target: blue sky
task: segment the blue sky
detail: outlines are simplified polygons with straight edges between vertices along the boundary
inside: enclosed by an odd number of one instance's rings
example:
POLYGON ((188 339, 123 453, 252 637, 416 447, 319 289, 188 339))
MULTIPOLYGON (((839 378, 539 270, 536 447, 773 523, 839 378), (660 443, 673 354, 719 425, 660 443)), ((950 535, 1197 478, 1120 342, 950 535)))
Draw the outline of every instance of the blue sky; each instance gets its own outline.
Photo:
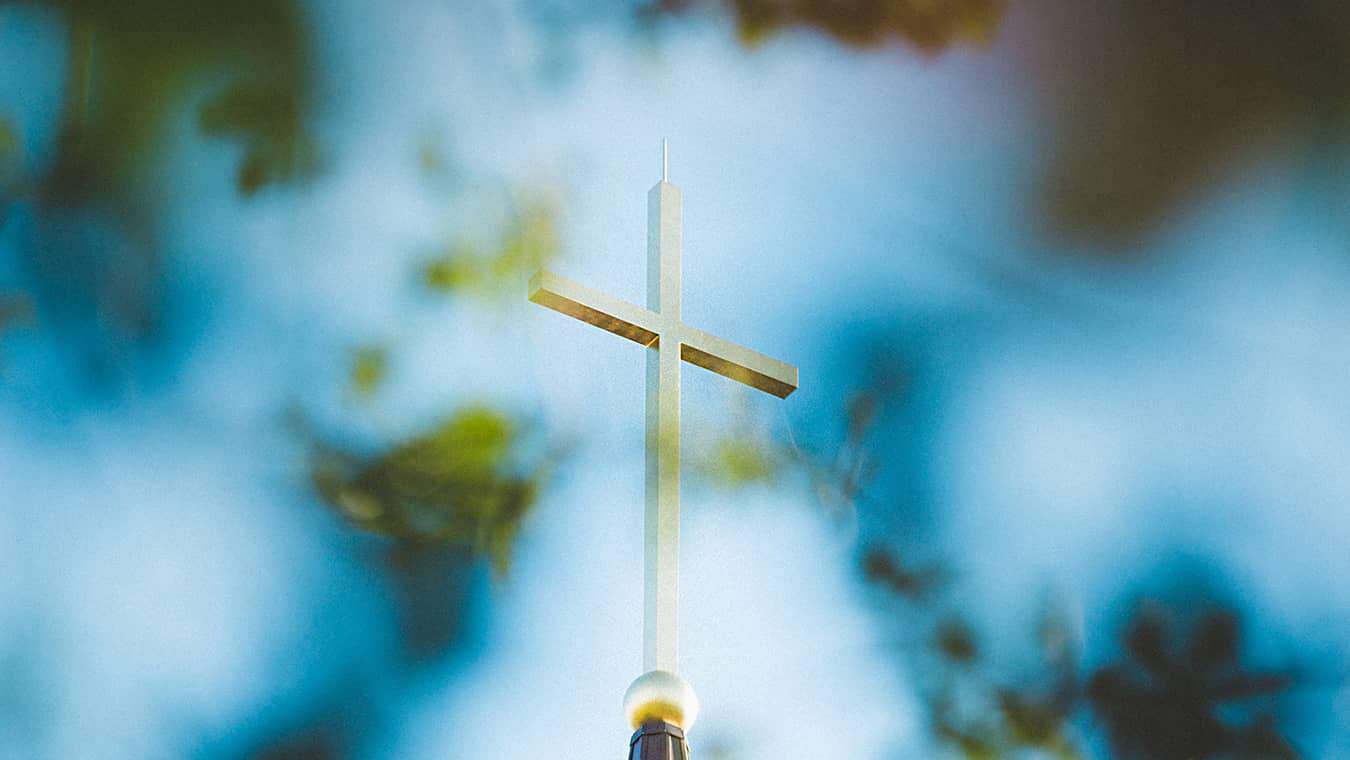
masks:
MULTIPOLYGON (((1275 158, 1234 167, 1221 189, 1186 208, 1143 246, 1155 262, 1145 267, 1093 263, 1047 245, 1028 221, 1035 160, 1046 148, 1031 94, 1018 89, 1013 44, 1027 36, 1020 14, 992 52, 955 51, 929 61, 899 47, 854 54, 810 35, 787 34, 747 54, 724 24, 690 21, 648 47, 604 24, 583 25, 561 51, 523 5, 406 4, 380 15, 352 1, 313 9, 326 103, 317 124, 338 158, 312 185, 243 201, 234 194, 231 148, 201 139, 188 116, 173 131, 165 185, 179 189, 163 233, 198 337, 169 384, 121 389, 113 399, 80 397, 69 360, 36 330, 5 335, 0 408, 0 646, 36 652, 21 688, 46 716, 38 736, 0 735, 0 757, 177 757, 191 750, 199 730, 211 734, 331 686, 315 663, 334 652, 376 670, 391 632, 381 591, 360 565, 322 550, 343 532, 307 495, 296 443, 278 422, 288 401, 387 440, 458 404, 485 399, 528 411, 559 431, 584 432, 583 444, 529 522, 509 578, 478 578, 489 599, 473 646, 407 693, 386 695, 406 716, 369 744, 370 758, 527 758, 536 752, 521 736, 543 728, 581 757, 617 756, 627 740, 618 701, 640 666, 642 358, 630 344, 517 299, 427 303, 412 288, 415 263, 449 231, 491 234, 493 210, 453 202, 419 176, 412 156, 420 133, 446 126, 453 159, 470 186, 546 188, 563 206, 561 273, 636 303, 644 290, 645 192, 659 176, 661 138, 671 142, 671 180, 685 189, 684 309, 686 321, 800 366, 803 390, 787 401, 751 396, 754 413, 810 433, 860 381, 855 361, 864 338, 918 333, 936 366, 917 429, 886 430, 880 453, 901 462, 905 436, 922 436, 945 540, 964 548, 963 594, 978 603, 991 648, 1010 653, 1038 595, 1053 587, 1094 630, 1119 612, 1121 585, 1177 552, 1204 555, 1243 589, 1243 601, 1276 623, 1252 645, 1277 661, 1294 639, 1343 650, 1350 611, 1350 474, 1350 402, 1341 371, 1350 355, 1343 223, 1297 165, 1275 158), (354 408, 343 386, 352 341, 383 341, 398 347, 391 379, 373 405, 354 408), (1044 296, 1032 300, 980 274, 991 260, 1017 271, 1044 296), (559 55, 570 64, 555 80, 539 76, 559 55)), ((852 568, 854 534, 822 517, 805 491, 787 486, 729 494, 686 487, 682 580, 682 661, 705 709, 691 740, 727 740, 739 759, 928 756, 918 697, 852 568)), ((0 8, 0 107, 18 114, 40 156, 55 115, 59 34, 28 11, 0 8)), ((683 386, 687 439, 715 434, 738 398, 724 380, 691 368, 683 386)), ((1350 698, 1338 697, 1335 715, 1307 729, 1309 747, 1346 746, 1350 698)), ((22 217, 0 228, 0 253, 22 240, 22 217)), ((1104 640, 1086 642, 1089 658, 1110 649, 1104 640)))

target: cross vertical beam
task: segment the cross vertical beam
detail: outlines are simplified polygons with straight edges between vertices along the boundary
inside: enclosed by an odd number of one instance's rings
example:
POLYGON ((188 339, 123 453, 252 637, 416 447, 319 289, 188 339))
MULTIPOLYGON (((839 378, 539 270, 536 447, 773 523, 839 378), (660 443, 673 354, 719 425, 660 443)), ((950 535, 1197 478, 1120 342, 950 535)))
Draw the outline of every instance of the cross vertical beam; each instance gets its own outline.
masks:
MULTIPOLYGON (((654 351, 648 351, 646 367, 646 455, 644 540, 644 671, 676 672, 678 656, 678 571, 680 476, 680 399, 681 351, 676 329, 660 329, 654 351)), ((664 178, 651 188, 648 196, 647 305, 663 327, 680 325, 681 261, 681 193, 664 178)))
POLYGON ((678 623, 677 619, 680 473, 680 377, 684 361, 784 399, 798 388, 797 368, 683 323, 680 312, 681 284, 681 190, 668 182, 668 157, 663 144, 663 177, 648 194, 648 235, 647 308, 631 304, 548 271, 537 272, 529 281, 528 297, 532 301, 632 341, 647 349, 646 380, 646 456, 644 540, 644 672, 629 688, 624 700, 625 712, 634 728, 652 720, 688 729, 697 715, 698 701, 688 683, 678 676, 678 623))

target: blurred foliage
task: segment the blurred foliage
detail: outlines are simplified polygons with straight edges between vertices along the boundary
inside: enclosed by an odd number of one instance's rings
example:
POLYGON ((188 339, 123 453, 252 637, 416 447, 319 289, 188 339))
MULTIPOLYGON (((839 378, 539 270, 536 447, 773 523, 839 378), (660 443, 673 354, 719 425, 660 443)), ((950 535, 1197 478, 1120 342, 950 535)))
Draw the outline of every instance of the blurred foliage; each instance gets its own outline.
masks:
POLYGON ((974 633, 961 619, 953 618, 942 623, 937 630, 934 640, 934 644, 943 658, 952 663, 962 665, 973 663, 977 659, 979 652, 974 633))
POLYGON ((23 165, 24 153, 19 131, 12 120, 0 115, 0 229, 4 226, 11 204, 20 198, 30 193, 23 165))
MULTIPOLYGON (((1164 567, 1163 590, 1187 594, 1189 615, 1161 614, 1157 605, 1137 608, 1130 615, 1123 658, 1085 669, 1082 655, 1086 638, 1077 606, 1053 593, 1044 597, 1025 645, 1004 639, 986 651, 979 635, 982 611, 962 591, 958 573, 963 557, 961 548, 936 541, 924 524, 900 531, 892 521, 862 533, 858 567, 878 611, 880 623, 895 643, 901 680, 917 693, 930 733, 946 751, 971 760, 1020 757, 1083 758, 1099 728, 1114 757, 1181 760, 1300 757, 1280 722, 1294 715, 1279 700, 1299 683, 1288 673, 1252 672, 1239 662, 1240 614, 1211 590, 1206 564, 1164 567), (1008 660, 1020 648, 1035 656, 1008 660)), ((864 502, 892 515, 906 508, 878 490, 876 461, 904 467, 904 457, 876 455, 874 447, 893 442, 878 435, 877 426, 904 421, 919 364, 882 361, 882 350, 868 350, 869 382, 841 405, 844 434, 833 455, 828 447, 796 451, 798 464, 813 476, 828 514, 857 513, 864 502)))
POLYGON ((354 741, 346 736, 343 724, 327 719, 320 719, 316 725, 305 725, 297 729, 295 733, 269 736, 263 745, 249 755, 257 760, 341 760, 353 754, 349 746, 354 741))
POLYGON ((914 568, 905 567, 893 553, 875 548, 865 552, 862 561, 862 571, 866 580, 910 601, 919 601, 929 597, 940 589, 947 576, 940 568, 933 566, 914 568))
MULTIPOLYGON (((929 716, 934 735, 967 758, 999 758, 1017 756, 1034 749, 1038 756, 1072 760, 1083 757, 1071 720, 1077 705, 1072 667, 1063 671, 1044 657, 1039 679, 1044 683, 1034 682, 1017 687, 1001 685, 989 675, 990 665, 979 666, 977 650, 963 646, 957 650, 962 656, 954 657, 946 650, 951 646, 939 638, 935 645, 939 655, 960 670, 940 669, 928 695, 929 716)), ((953 631, 964 631, 964 625, 958 624, 953 631)), ((964 633, 957 641, 967 640, 964 633)))
MULTIPOLYGON (((1238 9, 1203 3, 1129 3, 1113 0, 1051 5, 1033 6, 1053 18, 1035 52, 1045 57, 1043 92, 1053 118, 1044 207, 1052 229, 1089 238, 1132 241, 1218 177, 1224 163, 1284 139, 1318 145, 1342 142, 1350 128, 1350 6, 1339 0, 1252 0, 1238 9)), ((92 212, 128 239, 89 255, 42 243, 24 251, 43 293, 82 292, 96 321, 112 316, 136 335, 153 323, 161 264, 152 231, 164 200, 154 174, 166 134, 196 95, 205 99, 196 124, 206 135, 236 141, 242 149, 235 181, 241 195, 314 175, 322 154, 306 125, 312 91, 301 7, 295 0, 242 0, 228 4, 198 0, 22 0, 58 12, 70 30, 66 101, 55 163, 43 176, 18 180, 23 138, 13 123, 0 117, 0 189, 9 200, 23 183, 44 213, 92 212)), ((1291 676, 1248 672, 1241 664, 1237 613, 1216 608, 1190 628, 1152 607, 1139 609, 1126 629, 1124 658, 1082 679, 1078 673, 1081 641, 1062 609, 1047 603, 1037 623, 1038 674, 1016 687, 995 680, 976 632, 977 612, 957 603, 948 560, 915 561, 894 549, 863 550, 860 567, 896 620, 921 632, 912 652, 931 729, 949 747, 970 758, 1006 757, 1030 748, 1063 759, 1079 757, 1072 716, 1089 709, 1105 727, 1117 756, 1128 758, 1296 757, 1268 703, 1292 688, 1291 676)), ((399 594, 406 654, 422 662, 460 640, 472 566, 485 557, 499 574, 508 570, 514 544, 556 459, 534 430, 498 411, 473 406, 373 455, 314 440, 309 476, 322 499, 354 527, 380 537, 381 568, 399 594)), ((992 40, 1005 10, 1002 0, 660 0, 661 13, 713 6, 727 10, 747 43, 790 29, 815 29, 847 45, 865 47, 903 41, 927 52, 992 40)), ((847 402, 839 444, 810 450, 775 443, 753 426, 735 428, 714 443, 700 470, 728 489, 775 482, 799 465, 829 515, 849 517, 878 470, 869 435, 898 389, 897 378, 883 379, 847 402)), ((555 207, 527 199, 514 206, 498 239, 484 244, 457 239, 423 263, 420 282, 433 293, 500 294, 558 255, 555 207)), ((337 706, 279 734, 258 757, 340 757, 358 721, 337 706)), ((388 375, 389 348, 365 345, 353 353, 348 381, 358 396, 373 397, 388 375)), ((420 146, 416 163, 427 177, 451 173, 443 144, 430 140, 420 146)), ((37 310, 26 296, 0 302, 0 331, 37 310)), ((378 683, 343 684, 342 699, 378 683)))
MULTIPOLYGON (((1350 139, 1350 4, 1340 0, 1252 0, 1237 5, 1199 2, 1153 3, 1118 0, 1025 0, 1014 5, 1031 22, 1014 55, 1028 60, 1033 75, 1026 92, 1050 116, 1036 214, 1051 235, 1104 246, 1093 250, 1128 250, 1186 205, 1219 186, 1230 167, 1272 152, 1292 154, 1310 175, 1326 171, 1328 157, 1345 150, 1350 139)), ((654 11, 669 15, 707 7, 727 10, 747 44, 789 28, 817 29, 847 46, 865 48, 900 39, 930 53, 961 43, 986 43, 994 37, 1007 14, 1003 0, 657 0, 654 11)))
POLYGON ((1194 625, 1156 605, 1139 606, 1131 615, 1123 641, 1124 657, 1080 678, 1078 634, 1061 604, 1044 604, 1036 628, 1041 671, 1018 687, 999 683, 988 674, 966 612, 954 612, 951 598, 913 593, 914 583, 891 580, 916 574, 899 571, 900 561, 883 550, 873 549, 864 555, 864 573, 893 600, 894 621, 902 627, 933 628, 929 646, 906 652, 930 717, 933 734, 965 758, 1003 758, 1028 748, 1064 760, 1081 757, 1080 740, 1075 738, 1074 715, 1090 711, 1105 729, 1115 758, 1165 760, 1260 758, 1267 760, 1293 759, 1301 756, 1280 729, 1275 700, 1296 684, 1292 674, 1248 671, 1239 661, 1240 624, 1236 611, 1209 601, 1195 606, 1205 610, 1194 625))
POLYGON ((845 401, 842 416, 844 423, 841 439, 837 444, 816 449, 799 445, 794 436, 789 442, 795 459, 808 475, 815 498, 827 515, 842 522, 851 522, 856 520, 865 485, 879 473, 878 461, 874 456, 871 435, 886 410, 902 400, 908 377, 905 371, 887 358, 873 357, 873 366, 868 370, 869 380, 864 390, 855 392, 845 401))
POLYGON ((1239 662, 1240 625, 1235 613, 1226 609, 1208 609, 1188 632, 1184 617, 1155 605, 1141 605, 1124 634, 1125 661, 1100 669, 1086 687, 1095 713, 1106 726, 1117 757, 1163 760, 1216 757, 1282 759, 1300 756, 1278 729, 1270 699, 1290 689, 1295 680, 1288 674, 1248 672, 1239 662), (1234 711, 1232 707, 1245 705, 1249 709, 1234 711), (1252 709, 1253 704, 1265 706, 1264 710, 1252 709))
POLYGON ((743 40, 752 44, 789 27, 817 29, 846 44, 857 46, 875 46, 895 40, 903 40, 926 52, 935 52, 960 42, 986 43, 993 37, 1003 13, 1003 0, 819 0, 660 0, 657 7, 666 12, 682 12, 694 6, 709 5, 724 7, 733 14, 743 40))
POLYGON ((388 367, 388 349, 380 345, 367 345, 359 347, 353 351, 349 372, 351 389, 360 397, 367 399, 374 395, 386 378, 388 367))
MULTIPOLYGON (((17 326, 24 326, 33 324, 36 320, 36 313, 30 298, 23 294, 10 294, 0 293, 0 342, 4 338, 6 333, 17 326)), ((4 354, 0 351, 0 380, 4 379, 4 354)))
POLYGON ((1069 705, 1060 700, 1036 700, 1012 690, 1004 689, 998 692, 999 715, 1007 732, 1007 743, 1018 748, 1034 747, 1055 758, 1071 760, 1082 756, 1065 733, 1069 705))
POLYGON ((850 396, 846 404, 844 429, 839 442, 814 448, 799 445, 789 423, 785 437, 777 435, 770 424, 754 413, 762 407, 751 403, 751 391, 738 387, 733 387, 731 419, 711 442, 694 448, 686 455, 694 474, 714 486, 727 490, 788 482, 796 474, 804 474, 818 503, 833 518, 844 521, 854 518, 863 486, 878 470, 870 454, 869 435, 883 407, 895 398, 901 383, 901 375, 892 368, 876 368, 873 387, 850 396))
POLYGON ((712 483, 723 488, 736 488, 752 484, 762 484, 772 482, 781 468, 781 461, 766 447, 732 435, 726 435, 717 440, 703 465, 705 474, 712 483))
POLYGON ((324 500, 358 528, 405 541, 440 543, 463 548, 489 559, 500 574, 509 568, 511 551, 522 522, 536 502, 541 484, 551 469, 556 452, 544 450, 523 426, 501 413, 485 407, 467 407, 431 429, 372 457, 361 457, 330 445, 316 445, 311 474, 315 487, 324 500))
POLYGON ((682 456, 692 476, 713 487, 731 492, 753 487, 785 485, 804 475, 812 496, 830 517, 843 523, 854 518, 864 482, 876 472, 866 440, 873 417, 882 401, 877 394, 891 391, 859 393, 849 400, 848 421, 841 440, 831 445, 807 447, 798 444, 789 422, 783 435, 755 412, 763 406, 751 402, 751 392, 735 386, 731 392, 730 419, 711 440, 686 442, 682 456))
POLYGON ((95 0, 0 0, 0 6, 21 5, 49 9, 67 33, 64 94, 51 163, 24 167, 29 176, 3 178, 7 196, 29 197, 35 224, 24 229, 15 247, 22 285, 31 291, 62 343, 88 371, 88 378, 115 387, 137 351, 167 346, 172 299, 168 255, 159 238, 164 216, 178 199, 163 180, 176 156, 168 149, 190 110, 205 101, 199 124, 205 133, 237 139, 244 146, 237 178, 238 189, 247 195, 268 183, 303 177, 315 166, 315 150, 303 122, 310 100, 310 50, 297 0, 243 0, 229 4, 205 0, 135 0, 117 3, 95 0))
POLYGON ((1133 243, 1185 203, 1225 179, 1224 167, 1252 153, 1279 150, 1305 151, 1310 172, 1325 170, 1326 148, 1344 149, 1350 125, 1350 5, 1341 0, 1252 0, 1237 5, 1199 2, 1147 3, 1100 0, 1066 4, 1042 0, 1031 6, 1044 36, 1026 50, 1041 81, 1035 86, 1052 118, 1045 169, 1045 210, 1051 230, 1068 236, 1123 245, 1133 243))
POLYGON ((201 113, 201 127, 206 134, 234 138, 244 145, 244 155, 235 177, 240 194, 251 195, 270 184, 313 177, 319 167, 318 146, 305 129, 301 104, 291 86, 268 81, 239 84, 208 104, 201 113))
POLYGON ((36 313, 31 299, 26 294, 18 293, 0 293, 0 334, 13 326, 32 324, 36 318, 36 313))
POLYGON ((5 161, 10 160, 11 156, 18 152, 18 139, 17 134, 11 119, 0 117, 0 161, 5 161))
POLYGON ((553 205, 534 197, 525 197, 517 201, 509 210, 498 238, 489 245, 482 246, 463 240, 454 241, 423 264, 421 275, 423 285, 430 291, 438 293, 466 293, 480 295, 498 295, 506 292, 517 293, 524 279, 545 266, 559 254, 561 246, 557 231, 557 210, 553 205))
MULTIPOLYGON (((475 644, 473 612, 486 589, 476 581, 485 563, 499 576, 508 571, 514 542, 560 452, 546 447, 540 431, 488 407, 472 406, 458 410, 440 424, 375 453, 362 454, 317 435, 297 412, 293 418, 310 444, 310 480, 318 496, 356 530, 357 541, 334 544, 333 551, 355 552, 387 591, 398 636, 391 639, 393 659, 380 671, 344 658, 326 667, 334 681, 332 689, 280 716, 269 708, 259 722, 266 725, 246 757, 355 758, 368 739, 393 729, 405 716, 374 696, 382 693, 416 691, 427 669, 475 644)), ((371 348, 368 360, 383 362, 383 349, 371 348)))
POLYGON ((373 697, 379 685, 371 675, 358 672, 347 663, 339 665, 333 681, 315 694, 312 701, 296 706, 271 705, 256 721, 264 727, 256 736, 246 736, 242 742, 234 732, 204 741, 192 757, 235 757, 253 760, 342 760, 361 756, 362 743, 378 728, 383 717, 373 697))
MULTIPOLYGON (((914 561, 895 548, 875 544, 860 552, 860 571, 873 590, 888 625, 899 632, 907 682, 917 688, 933 736, 958 756, 976 760, 1034 755, 1069 760, 1084 757, 1084 742, 1075 716, 1090 714, 1104 727, 1115 757, 1184 760, 1244 758, 1296 758, 1300 756, 1280 730, 1273 700, 1294 685, 1291 675, 1247 671, 1239 662, 1239 617, 1231 607, 1212 601, 1213 593, 1201 592, 1202 602, 1190 604, 1195 625, 1187 626, 1183 616, 1166 614, 1155 604, 1134 610, 1124 640, 1124 658, 1084 674, 1080 661, 1082 635, 1063 600, 1049 594, 1042 602, 1032 634, 1036 665, 1016 683, 1008 683, 999 664, 987 661, 976 631, 978 612, 963 602, 952 570, 960 557, 914 561)), ((849 461, 870 460, 871 430, 884 417, 886 405, 901 397, 901 373, 874 370, 873 389, 853 396, 845 405, 846 443, 859 449, 848 456, 849 461)), ((827 490, 861 498, 861 488, 871 477, 856 475, 857 467, 817 468, 844 483, 827 490)), ((904 554, 932 556, 933 546, 918 534, 886 539, 906 548, 904 554)), ((1170 588, 1195 589, 1195 580, 1185 574, 1169 581, 1170 588)))
POLYGON ((373 557, 376 571, 380 572, 390 583, 398 616, 403 660, 413 664, 434 663, 443 655, 469 642, 471 637, 469 608, 472 602, 474 569, 480 558, 471 547, 441 540, 396 540, 373 557))
POLYGON ((892 624, 903 630, 926 632, 923 646, 906 647, 903 653, 914 676, 933 736, 958 756, 974 760, 1010 757, 1027 750, 1036 750, 1044 756, 1070 760, 1082 757, 1070 724, 1080 690, 1077 684, 1076 638, 1063 607, 1050 598, 1042 605, 1038 618, 1038 672, 1029 684, 1019 687, 1001 684, 990 675, 993 665, 985 662, 969 612, 956 603, 949 590, 946 573, 933 570, 904 570, 905 564, 891 551, 874 547, 863 553, 862 565, 864 576, 883 592, 880 598, 892 624))
POLYGON ((719 489, 733 491, 752 486, 773 484, 786 474, 791 464, 789 448, 770 435, 768 426, 753 413, 759 408, 753 404, 748 390, 736 387, 731 390, 731 409, 729 423, 719 426, 718 434, 710 441, 686 447, 685 457, 692 475, 719 489))
MULTIPOLYGON (((995 666, 985 661, 972 611, 960 602, 950 559, 934 557, 933 545, 916 532, 899 538, 905 550, 874 543, 860 550, 859 567, 864 581, 873 588, 882 618, 903 643, 897 652, 908 671, 904 680, 917 688, 931 733, 946 750, 969 760, 984 760, 1031 755, 1069 760, 1083 757, 1071 723, 1081 691, 1077 675, 1078 636, 1060 600, 1049 595, 1040 607, 1034 638, 1038 669, 1025 686, 1002 684, 991 674, 995 666)), ((856 517, 863 498, 878 499, 863 493, 878 474, 875 433, 878 424, 893 420, 893 410, 906 401, 912 378, 899 362, 878 352, 870 357, 869 383, 842 404, 843 433, 836 449, 830 455, 794 447, 798 463, 809 473, 822 508, 830 515, 856 517)))
POLYGON ((247 147, 240 172, 241 190, 250 188, 244 177, 259 174, 276 178, 292 176, 287 164, 305 151, 300 115, 308 98, 308 49, 299 6, 291 0, 242 0, 228 4, 205 0, 139 0, 111 3, 100 0, 23 0, 27 4, 52 7, 66 20, 70 34, 66 101, 60 148, 55 167, 43 183, 44 198, 62 205, 124 202, 128 197, 145 199, 140 184, 156 157, 157 148, 177 110, 186 104, 189 91, 224 72, 233 76, 233 84, 203 113, 203 125, 208 131, 244 137, 247 147))

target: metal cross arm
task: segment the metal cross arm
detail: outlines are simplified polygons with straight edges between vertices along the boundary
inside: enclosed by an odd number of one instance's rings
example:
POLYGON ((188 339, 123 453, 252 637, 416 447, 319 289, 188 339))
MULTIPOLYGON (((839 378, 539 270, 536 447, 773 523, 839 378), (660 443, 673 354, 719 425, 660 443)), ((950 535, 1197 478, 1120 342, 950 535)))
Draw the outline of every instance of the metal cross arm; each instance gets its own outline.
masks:
POLYGON ((531 278, 529 285, 529 300, 651 348, 658 348, 663 337, 679 342, 681 359, 685 361, 781 398, 787 398, 798 386, 798 368, 724 339, 664 317, 660 313, 629 303, 548 271, 540 271, 531 278))
POLYGON ((681 358, 685 361, 781 398, 785 398, 798 388, 798 368, 739 345, 697 329, 681 325, 679 332, 681 358))

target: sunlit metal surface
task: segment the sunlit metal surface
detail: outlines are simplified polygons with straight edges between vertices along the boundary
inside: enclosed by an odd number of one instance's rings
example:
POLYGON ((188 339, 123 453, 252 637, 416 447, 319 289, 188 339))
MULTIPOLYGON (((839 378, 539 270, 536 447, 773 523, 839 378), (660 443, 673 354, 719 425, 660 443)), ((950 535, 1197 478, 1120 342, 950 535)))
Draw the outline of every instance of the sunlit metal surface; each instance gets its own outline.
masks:
POLYGON ((646 309, 613 297, 550 272, 539 272, 530 281, 528 299, 648 347, 647 373, 644 640, 644 671, 676 672, 678 656, 677 615, 680 472, 679 428, 681 363, 685 361, 784 399, 798 387, 797 368, 681 322, 681 191, 667 180, 668 158, 663 144, 663 178, 648 193, 648 281, 646 309))

